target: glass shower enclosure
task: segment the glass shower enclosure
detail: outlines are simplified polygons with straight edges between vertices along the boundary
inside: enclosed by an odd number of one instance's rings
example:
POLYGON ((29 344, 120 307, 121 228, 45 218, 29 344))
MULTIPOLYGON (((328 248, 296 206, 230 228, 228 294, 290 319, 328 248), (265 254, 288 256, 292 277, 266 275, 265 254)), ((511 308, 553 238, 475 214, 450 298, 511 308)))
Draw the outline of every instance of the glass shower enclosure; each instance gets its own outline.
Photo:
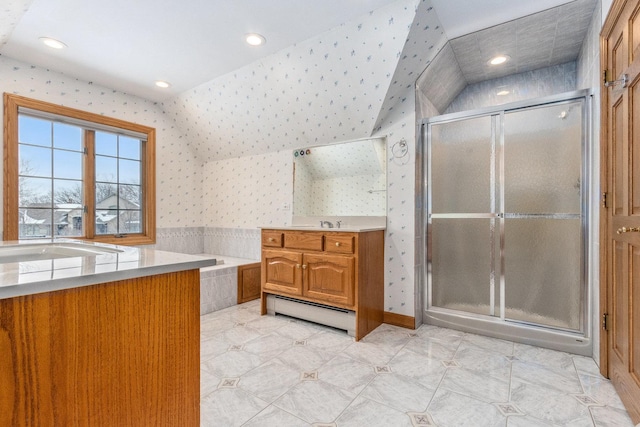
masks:
MULTIPOLYGON (((426 322, 512 339, 525 336, 524 341, 543 345, 539 341, 567 341, 568 345, 588 346, 586 262, 588 178, 587 162, 588 106, 587 92, 575 92, 570 94, 472 112, 434 117, 423 122, 426 216, 426 322)), ((563 346, 545 345, 564 350, 583 353, 563 346)))

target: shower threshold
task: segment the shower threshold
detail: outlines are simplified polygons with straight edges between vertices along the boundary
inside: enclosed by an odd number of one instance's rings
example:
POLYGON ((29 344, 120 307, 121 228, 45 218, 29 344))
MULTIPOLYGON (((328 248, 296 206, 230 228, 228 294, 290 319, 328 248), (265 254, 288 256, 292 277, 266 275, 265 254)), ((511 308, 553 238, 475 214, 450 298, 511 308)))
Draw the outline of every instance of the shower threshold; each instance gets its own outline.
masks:
POLYGON ((433 307, 425 310, 423 322, 432 325, 511 341, 589 357, 592 357, 592 343, 590 338, 576 332, 576 333, 548 328, 543 326, 529 324, 497 318, 452 310, 437 308, 433 307))

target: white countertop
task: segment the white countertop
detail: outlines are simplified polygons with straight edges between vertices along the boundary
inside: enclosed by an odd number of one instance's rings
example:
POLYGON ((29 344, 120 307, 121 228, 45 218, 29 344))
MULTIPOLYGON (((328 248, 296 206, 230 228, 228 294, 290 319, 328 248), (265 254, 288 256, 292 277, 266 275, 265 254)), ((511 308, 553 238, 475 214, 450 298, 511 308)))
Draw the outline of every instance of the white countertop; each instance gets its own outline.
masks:
POLYGON ((331 228, 325 227, 321 227, 318 225, 293 225, 289 226, 280 226, 276 227, 272 226, 266 227, 259 227, 262 229, 288 230, 305 231, 339 232, 364 232, 373 231, 384 230, 387 228, 385 226, 381 226, 363 225, 364 226, 350 225, 342 226, 339 228, 335 227, 331 228))
MULTIPOLYGON (((201 268, 215 265, 215 258, 132 247, 100 244, 88 242, 79 243, 98 248, 102 246, 119 250, 119 252, 104 253, 43 260, 0 263, 0 299, 66 289, 96 284, 147 276, 201 268)), ((0 242, 0 249, 11 251, 9 247, 18 244, 18 242, 0 242)), ((51 241, 22 241, 20 247, 31 243, 51 243, 51 241)), ((80 242, 67 239, 54 242, 80 242)))

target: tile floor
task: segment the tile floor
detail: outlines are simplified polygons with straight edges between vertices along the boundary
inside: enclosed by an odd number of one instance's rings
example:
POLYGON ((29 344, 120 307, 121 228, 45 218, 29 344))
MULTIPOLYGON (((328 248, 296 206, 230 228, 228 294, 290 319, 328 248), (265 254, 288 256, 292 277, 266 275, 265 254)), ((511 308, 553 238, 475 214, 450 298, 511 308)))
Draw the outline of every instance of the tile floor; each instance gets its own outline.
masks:
POLYGON ((343 332, 283 316, 260 316, 258 300, 205 315, 201 317, 201 426, 278 426, 344 427, 448 426, 629 426, 633 425, 611 384, 600 375, 593 359, 426 325, 414 331, 384 324, 358 343, 343 332))

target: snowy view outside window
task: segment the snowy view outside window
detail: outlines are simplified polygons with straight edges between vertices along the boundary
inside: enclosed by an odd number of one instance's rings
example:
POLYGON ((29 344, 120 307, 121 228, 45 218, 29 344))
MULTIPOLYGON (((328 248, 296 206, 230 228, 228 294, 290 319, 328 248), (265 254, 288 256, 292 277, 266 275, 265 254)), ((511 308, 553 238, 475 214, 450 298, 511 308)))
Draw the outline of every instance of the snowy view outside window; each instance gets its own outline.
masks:
POLYGON ((95 235, 112 235, 142 232, 141 180, 142 173, 141 154, 142 141, 138 138, 100 130, 92 130, 78 126, 20 114, 19 119, 19 239, 85 236, 85 226, 83 220, 87 203, 83 188, 84 177, 92 183, 95 193, 95 235), (85 156, 85 147, 93 143, 95 154, 91 160, 85 156), (95 169, 95 179, 88 174, 95 169))

